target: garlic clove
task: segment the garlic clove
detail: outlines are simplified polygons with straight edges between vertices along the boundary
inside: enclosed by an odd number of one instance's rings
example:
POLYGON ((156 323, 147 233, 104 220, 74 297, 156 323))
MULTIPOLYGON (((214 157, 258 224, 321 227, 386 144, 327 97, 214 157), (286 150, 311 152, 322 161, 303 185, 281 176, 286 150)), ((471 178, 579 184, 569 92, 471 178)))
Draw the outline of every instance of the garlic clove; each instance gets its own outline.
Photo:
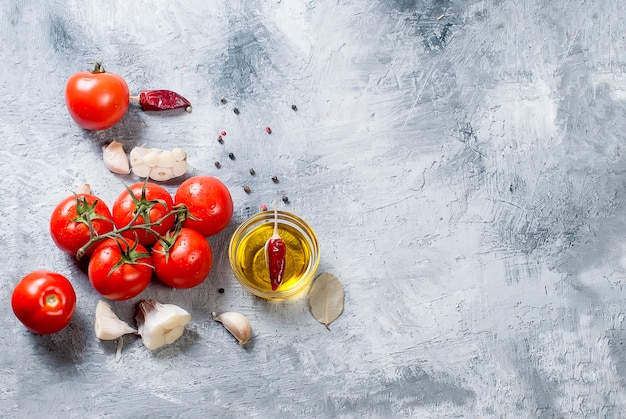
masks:
POLYGON ((90 184, 87 183, 79 185, 76 189, 76 194, 91 194, 91 188, 90 184))
POLYGON ((157 166, 162 167, 169 167, 171 168, 176 162, 176 160, 172 152, 168 150, 163 150, 157 157, 157 166))
POLYGON ((172 166, 173 177, 176 177, 181 176, 186 173, 186 172, 188 168, 188 164, 186 160, 182 160, 175 163, 173 167, 172 166))
POLYGON ((132 170, 134 174, 140 177, 145 178, 149 177, 151 172, 152 168, 144 164, 140 164, 140 165, 133 166, 132 170))
POLYGON ((110 305, 101 299, 97 304, 95 316, 95 325, 94 325, 96 337, 102 340, 114 340, 126 334, 137 333, 137 331, 125 322, 119 319, 112 309, 110 305))
POLYGON ((160 303, 155 300, 148 299, 140 301, 139 306, 139 310, 136 316, 138 331, 146 348, 153 350, 176 341, 183 333, 185 329, 185 325, 191 320, 191 315, 185 310, 173 304, 164 304, 160 303))
POLYGON ((126 174, 130 173, 129 161, 122 144, 114 140, 108 145, 103 147, 103 160, 105 165, 111 172, 119 174, 126 174))
POLYGON ((184 160, 187 158, 187 154, 183 149, 179 148, 175 148, 171 150, 172 153, 176 162, 179 162, 184 160))
POLYGON ((186 159, 187 155, 185 151, 180 148, 175 148, 171 150, 164 150, 156 148, 134 147, 130 154, 130 160, 133 173, 141 177, 148 177, 156 181, 165 181, 182 175, 187 172, 188 166, 186 159))
POLYGON ((150 178, 156 181, 165 181, 173 178, 174 177, 172 168, 170 167, 152 167, 150 171, 150 178))
POLYGON ((131 166, 134 166, 143 164, 143 160, 145 155, 149 153, 150 149, 145 147, 135 147, 131 150, 130 155, 130 160, 131 166))
POLYGON ((225 312, 219 315, 214 312, 212 314, 214 320, 219 322, 236 338, 240 345, 244 345, 249 341, 251 334, 251 326, 247 317, 240 313, 236 312, 225 312))
POLYGON ((150 149, 150 150, 143 158, 143 163, 151 167, 154 167, 158 165, 158 160, 159 154, 163 151, 159 149, 150 149))

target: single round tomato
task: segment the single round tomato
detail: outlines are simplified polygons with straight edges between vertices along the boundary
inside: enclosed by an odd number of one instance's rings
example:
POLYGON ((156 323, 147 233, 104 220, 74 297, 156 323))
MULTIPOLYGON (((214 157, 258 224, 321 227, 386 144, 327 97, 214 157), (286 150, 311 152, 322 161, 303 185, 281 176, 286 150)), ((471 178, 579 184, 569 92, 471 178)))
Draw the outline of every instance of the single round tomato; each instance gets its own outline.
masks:
POLYGON ((164 238, 156 243, 152 251, 152 257, 156 275, 164 283, 174 288, 191 288, 197 286, 206 279, 212 268, 212 250, 205 237, 193 229, 182 228, 178 233, 164 238))
POLYGON ((93 72, 80 72, 71 76, 66 83, 65 94, 66 105, 71 116, 76 123, 83 128, 90 130, 102 130, 112 127, 121 120, 127 111, 130 99, 129 90, 125 80, 119 75, 111 73, 106 73, 100 64, 97 62, 93 72))
POLYGON ((188 208, 190 215, 195 218, 188 218, 183 221, 183 227, 191 228, 197 231, 206 237, 214 235, 223 230, 229 223, 232 217, 234 208, 232 198, 228 188, 219 179, 209 176, 195 176, 184 181, 177 189, 174 200, 176 205, 183 204, 188 208))
POLYGON ((23 277, 13 291, 11 301, 13 311, 18 319, 32 332, 36 334, 47 334, 56 333, 68 325, 74 313, 76 302, 76 294, 69 280, 61 274, 44 270, 37 270, 23 277))
POLYGON ((152 275, 152 259, 146 248, 130 240, 119 239, 107 239, 96 248, 90 258, 88 266, 88 277, 94 289, 104 297, 111 300, 127 300, 140 294, 149 285, 152 275))
MULTIPOLYGON (((113 219, 117 228, 123 228, 130 224, 135 225, 150 223, 158 223, 149 227, 160 235, 164 235, 173 227, 175 220, 175 214, 169 214, 173 206, 173 198, 167 190, 161 186, 153 183, 135 183, 117 197, 112 209, 113 219)), ((150 246, 157 242, 158 236, 144 229, 136 229, 123 232, 122 236, 134 240, 145 246, 150 246)))
MULTIPOLYGON (((110 210, 104 201, 93 195, 87 194, 71 195, 61 201, 53 211, 50 220, 50 233, 55 244, 64 252, 76 256, 79 249, 88 243, 91 237, 90 223, 96 236, 111 232, 114 227, 110 210)), ((89 254, 94 250, 91 246, 84 254, 89 254)))

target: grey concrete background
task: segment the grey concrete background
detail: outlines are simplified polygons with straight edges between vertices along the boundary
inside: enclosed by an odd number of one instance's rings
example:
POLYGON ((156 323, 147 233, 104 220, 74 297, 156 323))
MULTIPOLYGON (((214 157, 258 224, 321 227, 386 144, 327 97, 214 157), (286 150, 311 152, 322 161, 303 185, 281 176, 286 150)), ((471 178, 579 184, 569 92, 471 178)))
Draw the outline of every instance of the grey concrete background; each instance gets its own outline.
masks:
MULTIPOLYGON (((5 1, 0 4, 0 135, 4 144, 0 153, 0 229, 3 259, 0 287, 0 417, 621 417, 626 407, 625 251, 626 215, 625 155, 626 105, 625 9, 619 1, 522 0, 518 1, 186 1, 5 1), (237 208, 229 229, 211 240, 216 261, 207 281, 194 290, 172 290, 155 283, 141 296, 181 305, 194 315, 185 335, 173 345, 150 354, 136 337, 126 337, 121 362, 114 362, 115 343, 97 341, 92 327, 97 298, 81 268, 55 248, 46 230, 51 210, 73 187, 85 181, 109 203, 135 178, 110 174, 101 162, 101 146, 115 138, 126 146, 185 147, 194 174, 215 174, 229 186, 237 208), (288 209, 306 219, 318 233, 322 251, 321 270, 337 274, 346 288, 346 311, 328 331, 311 317, 305 299, 277 304, 252 297, 241 289, 227 265, 228 237, 247 216, 283 194, 290 196, 288 209), (154 115, 133 108, 118 126, 103 132, 83 132, 68 116, 62 96, 66 78, 97 60, 126 79, 133 93, 146 88, 169 88, 187 96, 195 106, 192 114, 154 115), (70 326, 54 336, 31 335, 13 316, 9 302, 13 286, 24 274, 42 267, 70 276, 78 294, 77 312, 70 326), (210 315, 212 311, 238 310, 250 317, 256 338, 242 349, 210 315), (224 146, 215 140, 221 129, 228 132, 224 146), (277 186, 268 179, 274 173, 282 180, 277 186)), ((136 300, 113 304, 123 320, 132 321, 136 300)), ((165 185, 174 192, 179 180, 165 185)))

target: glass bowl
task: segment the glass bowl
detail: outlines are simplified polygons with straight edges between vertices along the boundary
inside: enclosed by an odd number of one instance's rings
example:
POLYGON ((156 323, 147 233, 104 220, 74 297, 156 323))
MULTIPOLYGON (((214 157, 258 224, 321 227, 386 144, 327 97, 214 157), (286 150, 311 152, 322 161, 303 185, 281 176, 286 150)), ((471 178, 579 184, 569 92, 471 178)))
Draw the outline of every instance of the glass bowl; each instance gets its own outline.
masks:
POLYGON ((231 267, 240 284, 249 292, 258 297, 269 299, 282 299, 293 296, 307 288, 310 284, 319 265, 320 259, 319 244, 315 233, 307 223, 296 215, 283 211, 277 212, 279 234, 286 244, 286 257, 285 272, 282 283, 275 292, 271 288, 269 273, 265 261, 264 248, 267 241, 272 235, 274 227, 274 211, 266 210, 258 213, 245 220, 234 232, 229 245, 229 258, 231 267))

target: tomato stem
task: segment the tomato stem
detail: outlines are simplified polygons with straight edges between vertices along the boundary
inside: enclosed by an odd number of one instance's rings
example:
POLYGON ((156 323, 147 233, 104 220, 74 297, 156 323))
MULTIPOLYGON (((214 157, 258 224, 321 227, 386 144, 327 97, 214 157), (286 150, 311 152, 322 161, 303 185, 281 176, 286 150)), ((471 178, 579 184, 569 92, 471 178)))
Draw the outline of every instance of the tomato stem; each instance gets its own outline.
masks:
POLYGON ((57 295, 55 294, 50 294, 45 297, 45 304, 46 306, 54 308, 55 307, 58 305, 60 301, 57 295))
MULTIPOLYGON (((109 238, 122 238, 122 233, 129 231, 137 231, 144 230, 157 237, 157 241, 165 239, 162 235, 155 231, 152 227, 160 225, 166 218, 174 216, 179 220, 188 218, 192 218, 189 213, 187 208, 184 204, 180 204, 173 207, 169 212, 159 219, 153 222, 149 222, 135 225, 133 223, 142 215, 141 211, 135 213, 133 218, 126 226, 101 235, 95 235, 91 221, 88 217, 87 222, 92 233, 90 240, 82 247, 77 251, 76 258, 78 260, 82 259, 85 255, 88 249, 92 247, 95 244, 109 238)), ((176 225, 175 230, 180 229, 176 225)))
POLYGON ((101 62, 95 62, 94 64, 94 69, 90 72, 94 74, 104 73, 106 72, 101 62))

